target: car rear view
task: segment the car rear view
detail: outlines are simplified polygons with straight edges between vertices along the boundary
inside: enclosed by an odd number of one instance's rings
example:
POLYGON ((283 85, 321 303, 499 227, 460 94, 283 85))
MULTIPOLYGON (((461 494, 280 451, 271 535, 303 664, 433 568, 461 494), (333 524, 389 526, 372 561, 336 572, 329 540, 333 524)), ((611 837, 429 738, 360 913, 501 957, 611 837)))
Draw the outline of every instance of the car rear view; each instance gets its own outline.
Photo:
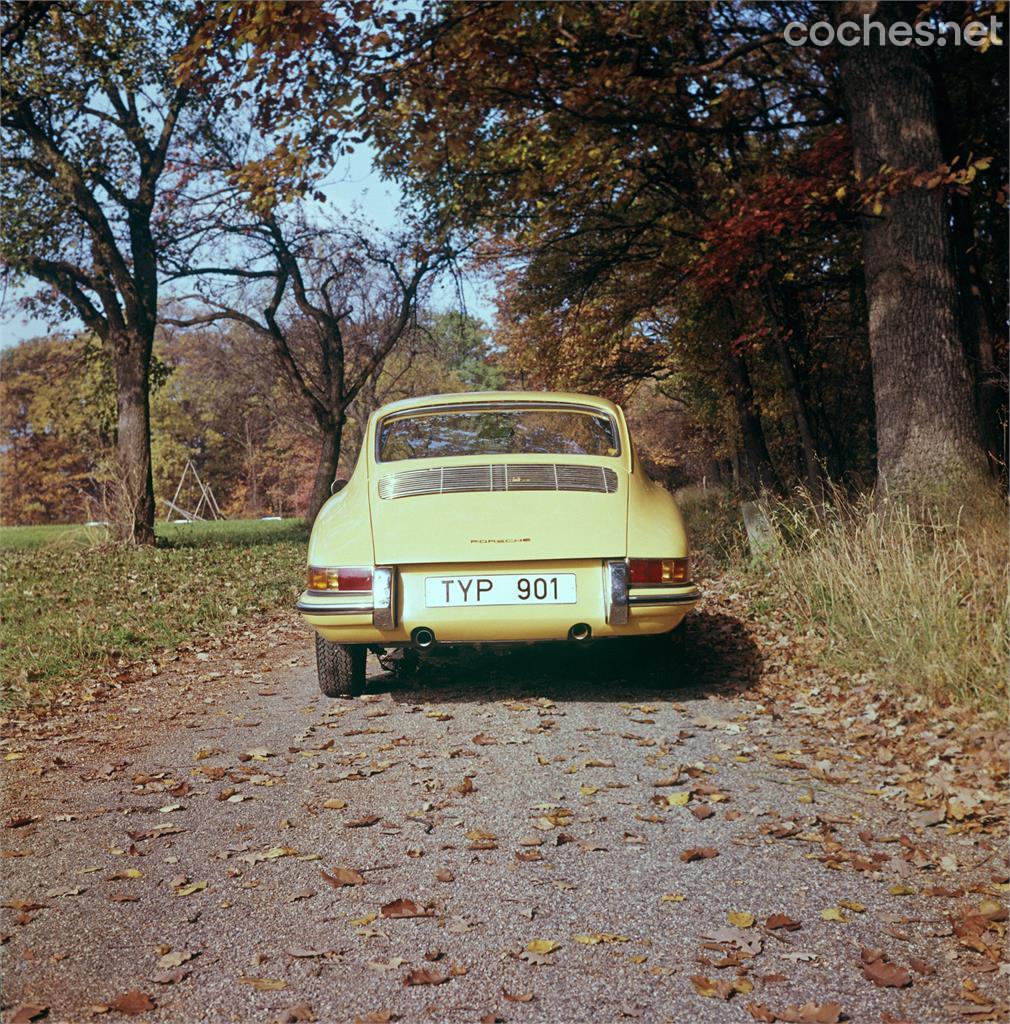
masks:
POLYGON ((364 647, 556 640, 588 641, 595 638, 663 633, 673 629, 699 597, 690 579, 683 525, 671 497, 649 480, 636 462, 621 410, 608 401, 590 396, 534 393, 488 393, 415 399, 385 407, 372 416, 356 469, 347 487, 324 507, 314 526, 309 552, 309 586, 298 606, 319 636, 321 686, 341 693, 363 687, 364 647), (326 643, 362 648, 355 656, 336 659, 347 668, 329 688, 323 676, 336 657, 326 643))

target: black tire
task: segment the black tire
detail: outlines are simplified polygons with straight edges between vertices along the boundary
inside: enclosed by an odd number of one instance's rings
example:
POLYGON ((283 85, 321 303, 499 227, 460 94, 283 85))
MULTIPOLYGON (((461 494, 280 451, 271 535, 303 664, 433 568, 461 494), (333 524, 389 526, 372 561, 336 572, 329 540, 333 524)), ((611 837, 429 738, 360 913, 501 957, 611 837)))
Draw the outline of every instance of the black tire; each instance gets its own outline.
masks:
POLYGON ((315 636, 318 682, 322 694, 332 698, 357 696, 364 692, 367 649, 365 645, 344 645, 325 640, 318 632, 315 636))

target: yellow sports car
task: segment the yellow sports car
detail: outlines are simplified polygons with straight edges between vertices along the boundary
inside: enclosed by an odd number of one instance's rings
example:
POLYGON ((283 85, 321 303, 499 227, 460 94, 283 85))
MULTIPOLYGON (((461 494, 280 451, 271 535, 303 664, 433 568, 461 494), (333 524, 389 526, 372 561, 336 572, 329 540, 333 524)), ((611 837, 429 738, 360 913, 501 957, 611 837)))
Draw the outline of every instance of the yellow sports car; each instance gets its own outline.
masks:
POLYGON ((313 525, 308 552, 308 582, 296 606, 315 631, 319 685, 326 696, 356 695, 364 689, 366 653, 397 647, 429 648, 433 645, 567 640, 582 644, 596 639, 670 633, 697 603, 701 594, 691 579, 685 528, 673 498, 646 475, 635 453, 621 409, 605 399, 570 393, 487 392, 419 397, 386 405, 371 415, 356 466, 347 484, 327 501, 313 525))

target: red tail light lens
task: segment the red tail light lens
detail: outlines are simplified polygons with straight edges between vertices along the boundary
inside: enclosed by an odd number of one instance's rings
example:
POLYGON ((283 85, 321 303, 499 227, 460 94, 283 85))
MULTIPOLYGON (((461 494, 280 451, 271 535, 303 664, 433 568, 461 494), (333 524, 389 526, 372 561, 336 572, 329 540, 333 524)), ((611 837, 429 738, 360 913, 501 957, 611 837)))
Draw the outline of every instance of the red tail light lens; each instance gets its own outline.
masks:
POLYGON ((651 586, 674 585, 688 582, 690 577, 689 568, 689 558, 674 558, 670 559, 629 559, 628 583, 633 586, 651 586))
POLYGON ((308 587, 310 591, 334 593, 339 592, 363 592, 372 590, 372 569, 363 567, 350 567, 330 568, 308 567, 308 587))

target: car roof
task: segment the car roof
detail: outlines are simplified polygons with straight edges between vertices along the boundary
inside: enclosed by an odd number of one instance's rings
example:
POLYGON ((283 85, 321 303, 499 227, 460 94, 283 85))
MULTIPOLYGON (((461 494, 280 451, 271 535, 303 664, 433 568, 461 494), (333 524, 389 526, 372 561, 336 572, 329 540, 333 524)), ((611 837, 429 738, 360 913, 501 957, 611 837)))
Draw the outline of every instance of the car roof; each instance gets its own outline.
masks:
POLYGON ((443 405, 454 405, 500 403, 530 404, 543 403, 553 404, 562 403, 593 407, 611 414, 617 413, 617 406, 608 400, 597 396, 568 392, 524 391, 483 391, 429 395, 402 399, 383 406, 375 412, 376 418, 391 414, 443 405))

